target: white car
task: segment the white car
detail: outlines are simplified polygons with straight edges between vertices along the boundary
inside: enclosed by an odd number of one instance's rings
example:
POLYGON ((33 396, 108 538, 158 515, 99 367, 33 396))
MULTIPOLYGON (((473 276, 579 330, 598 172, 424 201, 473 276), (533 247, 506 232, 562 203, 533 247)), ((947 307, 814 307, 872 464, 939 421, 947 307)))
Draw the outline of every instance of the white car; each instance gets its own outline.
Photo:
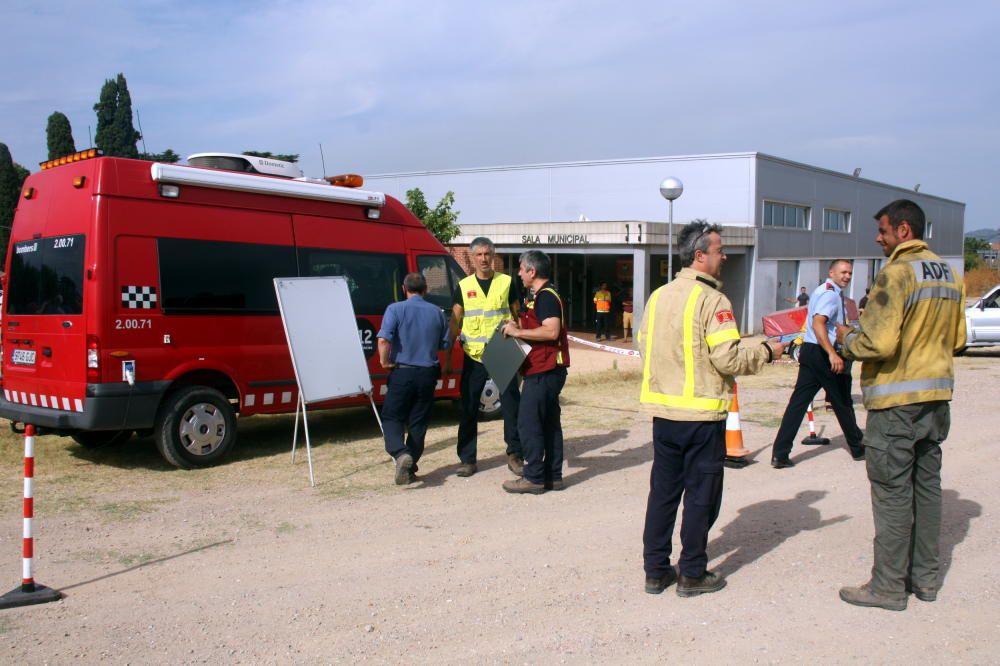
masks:
POLYGON ((1000 284, 992 288, 965 311, 967 334, 966 347, 972 347, 993 346, 1000 345, 1000 284))

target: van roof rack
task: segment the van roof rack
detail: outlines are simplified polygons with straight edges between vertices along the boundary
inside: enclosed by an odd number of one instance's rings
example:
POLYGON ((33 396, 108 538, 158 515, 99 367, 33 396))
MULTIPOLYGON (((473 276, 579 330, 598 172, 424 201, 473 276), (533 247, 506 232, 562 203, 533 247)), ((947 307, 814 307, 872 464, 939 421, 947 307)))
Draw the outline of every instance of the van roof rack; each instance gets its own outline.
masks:
POLYGON ((187 185, 219 189, 344 203, 363 204, 369 206, 381 207, 385 205, 385 194, 378 192, 334 186, 325 182, 313 182, 264 177, 249 173, 237 173, 193 166, 188 166, 160 163, 152 163, 151 168, 151 175, 154 182, 181 185, 187 185))

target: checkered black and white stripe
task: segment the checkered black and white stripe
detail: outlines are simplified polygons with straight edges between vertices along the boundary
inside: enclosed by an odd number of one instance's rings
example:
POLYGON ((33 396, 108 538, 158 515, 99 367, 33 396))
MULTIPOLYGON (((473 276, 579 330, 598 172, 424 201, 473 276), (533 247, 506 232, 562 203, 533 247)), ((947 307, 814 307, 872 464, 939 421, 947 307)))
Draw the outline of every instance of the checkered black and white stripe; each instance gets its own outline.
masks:
POLYGON ((129 285, 127 286, 122 286, 121 299, 123 307, 129 309, 152 309, 156 307, 157 299, 156 288, 151 286, 139 286, 129 285))

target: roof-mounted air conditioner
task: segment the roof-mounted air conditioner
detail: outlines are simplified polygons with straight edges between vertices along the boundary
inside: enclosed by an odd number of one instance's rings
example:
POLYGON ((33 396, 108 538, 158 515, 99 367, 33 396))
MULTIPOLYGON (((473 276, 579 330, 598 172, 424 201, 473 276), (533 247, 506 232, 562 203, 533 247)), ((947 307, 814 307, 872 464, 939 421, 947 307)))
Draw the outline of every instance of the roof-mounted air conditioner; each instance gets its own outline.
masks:
POLYGON ((303 174, 302 170, 294 163, 275 159, 247 155, 227 153, 199 153, 188 156, 187 161, 189 165, 204 168, 250 173, 256 173, 287 178, 301 178, 303 174))

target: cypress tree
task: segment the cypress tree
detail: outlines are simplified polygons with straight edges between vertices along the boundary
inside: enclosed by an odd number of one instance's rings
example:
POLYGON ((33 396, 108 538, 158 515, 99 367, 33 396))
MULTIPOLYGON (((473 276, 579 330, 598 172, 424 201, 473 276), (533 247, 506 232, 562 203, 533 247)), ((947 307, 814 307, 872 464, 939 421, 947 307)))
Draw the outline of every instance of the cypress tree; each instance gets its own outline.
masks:
POLYGON ((10 229, 20 193, 21 179, 15 167, 9 149, 6 144, 0 142, 0 256, 5 259, 10 229))
POLYGON ((53 159, 77 152, 72 134, 70 122, 67 116, 57 110, 48 117, 47 132, 48 159, 53 159))
POLYGON ((131 100, 124 75, 119 73, 115 80, 106 80, 102 88, 99 101, 94 107, 97 117, 97 130, 95 136, 95 146, 107 155, 136 158, 139 154, 135 144, 141 137, 132 124, 132 111, 131 100))

